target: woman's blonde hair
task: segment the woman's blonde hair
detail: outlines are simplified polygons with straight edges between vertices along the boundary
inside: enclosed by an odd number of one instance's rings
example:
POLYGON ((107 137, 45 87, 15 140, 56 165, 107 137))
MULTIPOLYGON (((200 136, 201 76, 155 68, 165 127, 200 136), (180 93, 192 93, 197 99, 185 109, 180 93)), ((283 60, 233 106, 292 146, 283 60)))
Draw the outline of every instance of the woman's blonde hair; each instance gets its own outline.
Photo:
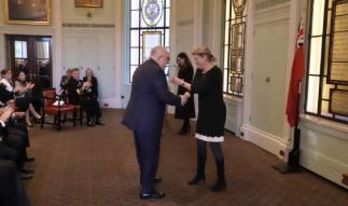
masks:
POLYGON ((197 48, 193 50, 192 55, 197 55, 201 57, 207 56, 208 61, 211 62, 215 62, 216 60, 215 56, 212 54, 209 48, 202 46, 201 47, 197 47, 197 48))

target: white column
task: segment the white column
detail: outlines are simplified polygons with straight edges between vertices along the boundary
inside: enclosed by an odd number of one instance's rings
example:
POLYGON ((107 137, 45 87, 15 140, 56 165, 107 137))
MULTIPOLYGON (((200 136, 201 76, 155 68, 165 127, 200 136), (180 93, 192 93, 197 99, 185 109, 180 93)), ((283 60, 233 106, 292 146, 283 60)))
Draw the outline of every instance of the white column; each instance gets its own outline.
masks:
POLYGON ((124 45, 122 40, 124 35, 124 30, 123 11, 125 7, 124 6, 122 0, 116 0, 115 7, 115 39, 115 56, 114 60, 115 78, 114 99, 114 103, 113 107, 120 108, 121 108, 122 103, 121 96, 122 85, 124 80, 124 78, 122 70, 124 70, 123 64, 124 58, 124 45))
POLYGON ((53 17, 52 21, 54 30, 52 41, 53 59, 52 69, 53 69, 52 75, 53 73, 53 86, 57 89, 59 89, 60 80, 62 75, 62 66, 63 68, 62 61, 62 47, 63 43, 62 38, 62 14, 61 16, 62 10, 62 5, 61 0, 53 0, 52 19, 53 17))
POLYGON ((204 0, 194 0, 194 47, 201 46, 203 43, 203 14, 204 4, 204 0))
POLYGON ((212 15, 210 15, 211 21, 211 30, 210 41, 211 45, 210 45, 212 53, 216 56, 217 60, 216 62, 219 64, 223 58, 222 57, 222 41, 221 37, 222 37, 223 26, 222 22, 223 22, 222 14, 224 13, 222 6, 223 6, 223 0, 213 0, 212 3, 212 15))
POLYGON ((254 1, 248 1, 247 5, 246 34, 246 39, 245 56, 244 87, 244 93, 243 120, 242 127, 246 127, 250 124, 251 110, 252 89, 253 75, 253 59, 254 37, 254 33, 255 29, 254 20, 254 1))

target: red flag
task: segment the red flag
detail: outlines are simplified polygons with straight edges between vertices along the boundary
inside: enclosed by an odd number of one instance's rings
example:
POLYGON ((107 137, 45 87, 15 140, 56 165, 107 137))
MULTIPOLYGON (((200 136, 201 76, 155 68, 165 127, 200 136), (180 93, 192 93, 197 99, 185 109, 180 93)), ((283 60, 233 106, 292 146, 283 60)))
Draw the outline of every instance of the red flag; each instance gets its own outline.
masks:
POLYGON ((286 111, 287 119, 290 126, 293 127, 297 125, 299 118, 299 109, 300 87, 302 78, 304 74, 305 69, 304 54, 303 42, 304 40, 304 29, 302 24, 301 22, 300 27, 297 35, 297 39, 294 59, 293 62, 291 77, 288 94, 287 104, 286 111))

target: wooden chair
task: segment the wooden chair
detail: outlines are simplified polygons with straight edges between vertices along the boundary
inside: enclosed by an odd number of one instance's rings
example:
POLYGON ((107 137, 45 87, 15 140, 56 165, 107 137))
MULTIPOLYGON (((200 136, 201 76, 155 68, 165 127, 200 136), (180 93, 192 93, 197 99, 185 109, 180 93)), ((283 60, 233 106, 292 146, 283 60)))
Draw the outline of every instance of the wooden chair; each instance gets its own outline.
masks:
POLYGON ((57 95, 55 89, 48 89, 43 91, 43 100, 42 113, 41 124, 41 128, 43 128, 44 124, 52 124, 56 125, 58 130, 61 130, 62 119, 62 115, 66 116, 67 114, 71 114, 74 116, 73 117, 72 121, 74 126, 76 126, 76 121, 75 123, 76 117, 76 108, 74 105, 66 104, 60 105, 62 104, 60 104, 63 99, 62 97, 57 95), (54 122, 46 122, 46 115, 49 115, 54 116, 54 122), (52 105, 57 101, 58 101, 58 105, 52 105))

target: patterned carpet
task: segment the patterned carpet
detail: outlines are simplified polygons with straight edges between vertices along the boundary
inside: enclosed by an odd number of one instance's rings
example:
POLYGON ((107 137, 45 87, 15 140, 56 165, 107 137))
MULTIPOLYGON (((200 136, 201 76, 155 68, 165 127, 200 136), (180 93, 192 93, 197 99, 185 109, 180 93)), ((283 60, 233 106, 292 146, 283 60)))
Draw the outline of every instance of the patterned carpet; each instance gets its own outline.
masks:
POLYGON ((41 131, 37 126, 30 131, 32 147, 29 151, 31 155, 36 156, 36 162, 29 166, 36 169, 35 178, 26 182, 26 187, 33 206, 127 206, 148 205, 179 206, 183 205, 192 206, 235 206, 324 206, 348 206, 348 192, 317 176, 305 171, 299 174, 282 175, 270 167, 278 163, 277 158, 253 145, 236 138, 226 132, 226 140, 223 145, 226 161, 226 174, 229 188, 223 193, 213 193, 208 190, 215 179, 215 166, 209 153, 207 168, 207 181, 204 185, 196 186, 189 186, 185 183, 193 176, 195 169, 195 147, 193 135, 180 137, 175 134, 179 127, 179 122, 170 117, 167 125, 164 130, 164 136, 162 140, 161 161, 159 174, 164 179, 157 188, 166 192, 168 196, 162 200, 143 201, 138 198, 138 169, 135 156, 132 134, 120 124, 122 110, 104 110, 104 121, 108 125, 101 127, 89 128, 77 126, 73 129, 68 123, 60 133, 48 125, 41 131))

